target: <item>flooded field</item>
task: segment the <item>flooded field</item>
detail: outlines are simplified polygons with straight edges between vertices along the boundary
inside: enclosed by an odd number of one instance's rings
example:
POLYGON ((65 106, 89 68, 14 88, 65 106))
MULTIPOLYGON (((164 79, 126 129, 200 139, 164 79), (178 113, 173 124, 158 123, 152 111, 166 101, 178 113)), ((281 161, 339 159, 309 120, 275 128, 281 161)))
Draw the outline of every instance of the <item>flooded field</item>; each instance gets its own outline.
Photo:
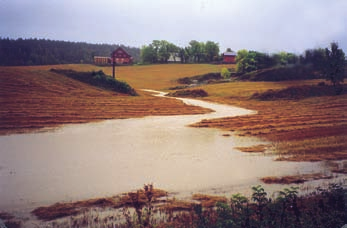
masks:
POLYGON ((156 187, 180 194, 196 192, 207 192, 217 194, 223 194, 249 190, 251 186, 260 183, 260 178, 266 176, 299 174, 317 172, 324 172, 325 168, 324 163, 294 162, 275 162, 272 156, 248 154, 243 153, 233 148, 267 143, 256 138, 240 137, 233 135, 229 137, 222 136, 224 132, 216 129, 196 128, 187 127, 187 125, 206 119, 240 115, 250 115, 256 112, 240 108, 190 99, 179 98, 188 104, 201 106, 215 111, 208 114, 196 115, 166 116, 111 120, 95 123, 70 125, 46 132, 4 136, 0 136, 0 210, 13 211, 19 210, 28 211, 38 206, 45 205, 61 201, 77 200, 112 195, 140 188, 146 183, 153 183, 156 187))

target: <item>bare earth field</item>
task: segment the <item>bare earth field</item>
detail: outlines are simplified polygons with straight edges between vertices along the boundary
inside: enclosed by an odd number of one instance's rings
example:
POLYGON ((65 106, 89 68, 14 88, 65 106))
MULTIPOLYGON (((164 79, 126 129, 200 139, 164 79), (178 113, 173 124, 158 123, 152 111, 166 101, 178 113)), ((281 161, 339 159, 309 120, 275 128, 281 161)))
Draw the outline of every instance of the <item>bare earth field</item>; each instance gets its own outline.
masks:
POLYGON ((210 96, 204 99, 227 104, 239 106, 259 111, 257 115, 209 120, 205 120, 199 123, 192 125, 196 127, 214 127, 232 131, 237 131, 239 135, 243 135, 260 137, 273 142, 273 151, 280 156, 276 160, 299 161, 311 161, 347 159, 347 119, 346 115, 347 107, 347 95, 315 97, 297 100, 289 100, 261 101, 250 98, 253 93, 257 92, 261 93, 269 89, 281 89, 291 86, 317 84, 320 80, 312 80, 308 81, 272 82, 239 82, 205 86, 203 89, 208 92, 210 96))
POLYGON ((12 67, 0 67, 0 103, 1 107, 0 114, 0 134, 18 133, 40 129, 44 127, 55 127, 62 124, 75 123, 82 123, 107 119, 139 117, 151 115, 169 115, 205 113, 209 110, 193 106, 188 106, 177 100, 153 97, 139 90, 148 88, 155 89, 162 88, 171 85, 172 78, 180 75, 189 76, 210 72, 212 70, 218 71, 221 66, 201 65, 186 65, 178 67, 174 65, 168 65, 129 67, 118 67, 117 75, 136 89, 140 96, 134 97, 102 90, 49 71, 51 68, 70 69, 78 71, 96 71, 102 69, 106 73, 111 74, 111 67, 102 68, 90 65, 58 65, 54 66, 12 67))
MULTIPOLYGON (((83 123, 108 119, 140 117, 151 115, 170 115, 204 113, 211 110, 186 105, 175 99, 153 97, 140 89, 168 90, 168 88, 179 85, 176 80, 179 78, 199 75, 211 72, 219 72, 223 65, 209 65, 205 64, 193 65, 174 65, 133 66, 118 67, 116 77, 129 83, 140 95, 135 97, 103 90, 68 78, 62 75, 49 71, 51 68, 70 69, 77 71, 94 71, 102 70, 107 74, 111 74, 111 67, 99 67, 91 65, 65 65, 22 67, 0 67, 0 135, 28 132, 41 130, 47 127, 58 127, 64 124, 77 123, 83 123)), ((271 89, 283 89, 290 86, 309 85, 314 85, 323 80, 310 80, 308 81, 262 82, 235 82, 205 85, 197 88, 207 92, 208 96, 200 99, 242 107, 258 111, 256 115, 207 120, 191 125, 195 127, 212 127, 235 132, 239 135, 260 137, 271 142, 272 145, 257 145, 253 147, 236 148, 243 152, 250 153, 275 153, 277 161, 311 161, 334 160, 333 173, 346 173, 346 167, 338 164, 338 160, 347 159, 347 95, 315 97, 293 100, 262 101, 250 98, 255 93, 261 93, 271 89)), ((103 198, 72 203, 58 203, 48 207, 37 208, 34 213, 43 220, 48 220, 82 213, 86 208, 97 207, 114 207, 118 208, 130 204, 128 193, 114 198, 103 198)), ((278 177, 265 177, 261 180, 265 183, 301 183, 308 180, 325 179, 332 177, 319 174, 278 177)), ((192 199, 198 201, 205 207, 213 205, 218 201, 225 201, 225 198, 195 194, 192 199)), ((192 208, 192 202, 168 199, 165 205, 171 210, 183 210, 192 208)), ((168 194, 164 191, 157 191, 163 196, 168 194)), ((229 64, 228 68, 234 67, 229 64)))
MULTIPOLYGON (((149 89, 166 90, 170 87, 177 86, 177 79, 212 72, 219 72, 224 65, 192 64, 171 64, 169 65, 130 66, 118 67, 116 71, 116 77, 127 82, 136 89, 140 96, 134 97, 102 90, 79 82, 49 71, 51 68, 62 69, 72 69, 78 71, 94 71, 102 70, 107 74, 111 74, 112 67, 99 67, 91 65, 67 65, 16 67, 0 67, 0 106, 0 134, 5 134, 25 132, 72 123, 82 123, 107 119, 139 117, 151 115, 168 115, 206 113, 210 110, 185 105, 178 100, 153 97, 139 89, 149 89)), ((260 82, 237 82, 205 85, 200 87, 210 95, 201 99, 243 107, 258 111, 258 115, 253 115, 203 121, 192 126, 197 127, 211 127, 234 131, 241 135, 261 137, 274 143, 271 151, 280 155, 276 160, 303 161, 310 161, 347 159, 347 95, 314 97, 297 100, 260 101, 250 98, 255 93, 261 93, 271 89, 283 89, 290 86, 307 85, 315 85, 322 80, 310 80, 306 81, 260 82)), ((255 151, 251 148, 246 148, 242 151, 255 151)), ((225 67, 233 68, 233 64, 225 67)))

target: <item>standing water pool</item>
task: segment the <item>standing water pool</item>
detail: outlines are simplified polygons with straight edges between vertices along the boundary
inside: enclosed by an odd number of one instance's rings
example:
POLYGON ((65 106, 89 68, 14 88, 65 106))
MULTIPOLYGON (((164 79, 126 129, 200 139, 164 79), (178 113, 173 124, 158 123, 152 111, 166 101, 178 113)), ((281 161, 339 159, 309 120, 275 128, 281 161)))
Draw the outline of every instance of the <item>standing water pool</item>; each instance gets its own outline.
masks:
POLYGON ((184 102, 191 105, 196 105, 215 110, 209 114, 195 115, 164 116, 111 120, 95 123, 67 125, 52 131, 37 133, 0 136, 0 210, 12 211, 19 210, 30 210, 35 207, 62 201, 76 200, 113 195, 141 188, 146 183, 153 183, 156 187, 180 194, 196 192, 211 192, 219 194, 247 189, 251 186, 260 183, 258 179, 265 176, 284 175, 322 171, 321 163, 274 162, 271 156, 245 154, 238 151, 233 147, 248 146, 267 142, 254 138, 234 136, 224 137, 222 131, 216 129, 194 128, 186 126, 204 119, 217 118, 231 116, 256 114, 252 111, 226 105, 217 104, 191 99, 180 99, 184 102))

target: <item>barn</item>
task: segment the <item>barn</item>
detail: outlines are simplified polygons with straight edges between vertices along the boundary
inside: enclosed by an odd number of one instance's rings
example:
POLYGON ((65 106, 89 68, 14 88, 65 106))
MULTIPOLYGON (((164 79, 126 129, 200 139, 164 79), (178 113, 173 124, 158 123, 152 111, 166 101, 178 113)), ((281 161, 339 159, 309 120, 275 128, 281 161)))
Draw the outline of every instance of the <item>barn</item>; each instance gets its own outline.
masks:
POLYGON ((133 59, 132 56, 127 53, 123 48, 119 47, 111 53, 111 57, 99 56, 94 56, 94 64, 97 65, 108 65, 113 64, 113 60, 114 60, 116 64, 120 65, 125 64, 131 64, 133 63, 133 59))
POLYGON ((106 65, 111 64, 112 59, 110 57, 98 56, 94 56, 94 64, 97 65, 106 65))
POLYGON ((232 64, 236 63, 236 55, 238 55, 234 52, 225 52, 222 54, 223 58, 223 63, 230 63, 232 64))
POLYGON ((112 64, 114 60, 116 64, 132 64, 133 60, 132 56, 127 53, 123 48, 120 47, 118 48, 112 52, 111 56, 112 62, 112 64))

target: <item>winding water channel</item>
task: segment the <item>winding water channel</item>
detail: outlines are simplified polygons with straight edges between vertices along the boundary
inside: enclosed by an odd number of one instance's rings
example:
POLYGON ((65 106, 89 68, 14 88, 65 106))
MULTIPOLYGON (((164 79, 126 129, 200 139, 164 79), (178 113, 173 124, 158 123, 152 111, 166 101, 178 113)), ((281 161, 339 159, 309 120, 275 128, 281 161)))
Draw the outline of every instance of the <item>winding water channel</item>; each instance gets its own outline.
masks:
POLYGON ((141 188, 146 183, 153 183, 157 187, 181 194, 195 192, 211 192, 216 193, 237 192, 259 183, 259 178, 272 175, 284 175, 315 172, 324 169, 323 164, 317 163, 274 162, 271 156, 244 154, 233 148, 239 146, 248 146, 261 143, 260 139, 234 136, 226 137, 222 136, 223 132, 217 129, 195 128, 186 126, 204 119, 253 114, 256 112, 250 110, 191 99, 181 99, 185 104, 196 105, 216 110, 210 114, 196 115, 162 116, 114 120, 85 124, 67 125, 52 131, 45 132, 4 136, 0 136, 0 210, 15 210, 50 204, 54 202, 84 199, 95 197, 108 196, 141 188))

